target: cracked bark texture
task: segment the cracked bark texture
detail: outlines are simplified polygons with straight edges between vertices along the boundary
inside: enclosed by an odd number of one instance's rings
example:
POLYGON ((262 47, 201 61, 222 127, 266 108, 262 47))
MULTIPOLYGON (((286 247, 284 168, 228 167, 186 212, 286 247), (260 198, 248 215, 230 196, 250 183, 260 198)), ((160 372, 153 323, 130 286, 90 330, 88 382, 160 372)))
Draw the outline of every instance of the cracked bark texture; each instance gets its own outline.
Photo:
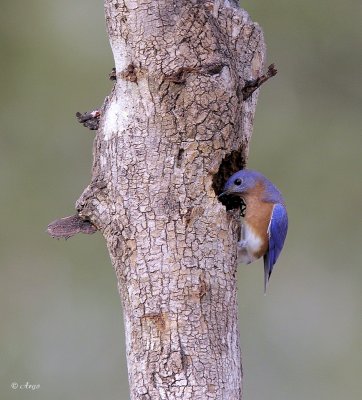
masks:
POLYGON ((242 91, 246 82, 256 79, 262 72, 265 48, 261 29, 235 1, 135 0, 105 0, 106 23, 116 66, 114 89, 104 102, 94 145, 94 160, 91 182, 77 202, 78 215, 91 221, 105 237, 115 271, 124 312, 129 380, 132 400, 161 399, 219 399, 232 400, 241 398, 242 374, 237 315, 236 278, 236 246, 239 228, 237 212, 228 212, 216 197, 227 174, 231 174, 246 164, 258 91, 244 101, 242 91))

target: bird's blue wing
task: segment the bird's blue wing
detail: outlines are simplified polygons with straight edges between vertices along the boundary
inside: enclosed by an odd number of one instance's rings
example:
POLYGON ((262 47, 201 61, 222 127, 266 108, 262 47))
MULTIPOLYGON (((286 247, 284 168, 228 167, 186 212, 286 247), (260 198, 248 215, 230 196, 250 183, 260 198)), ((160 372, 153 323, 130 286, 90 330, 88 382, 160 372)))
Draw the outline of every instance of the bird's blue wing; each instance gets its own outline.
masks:
POLYGON ((288 227, 288 218, 286 208, 281 204, 279 203, 274 205, 272 212, 271 218, 268 229, 269 243, 269 247, 267 252, 264 257, 264 290, 265 290, 274 266, 282 250, 287 233, 288 227))

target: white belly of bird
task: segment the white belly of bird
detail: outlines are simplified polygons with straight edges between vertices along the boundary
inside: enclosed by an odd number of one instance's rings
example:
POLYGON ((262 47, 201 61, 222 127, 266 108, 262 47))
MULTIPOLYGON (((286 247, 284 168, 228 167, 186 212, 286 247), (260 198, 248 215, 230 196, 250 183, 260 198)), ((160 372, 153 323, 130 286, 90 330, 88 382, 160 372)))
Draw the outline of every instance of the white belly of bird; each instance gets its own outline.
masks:
POLYGON ((260 249, 262 245, 262 241, 260 237, 255 233, 251 226, 244 222, 242 226, 241 239, 238 243, 238 261, 245 264, 248 264, 258 259, 255 255, 260 249))

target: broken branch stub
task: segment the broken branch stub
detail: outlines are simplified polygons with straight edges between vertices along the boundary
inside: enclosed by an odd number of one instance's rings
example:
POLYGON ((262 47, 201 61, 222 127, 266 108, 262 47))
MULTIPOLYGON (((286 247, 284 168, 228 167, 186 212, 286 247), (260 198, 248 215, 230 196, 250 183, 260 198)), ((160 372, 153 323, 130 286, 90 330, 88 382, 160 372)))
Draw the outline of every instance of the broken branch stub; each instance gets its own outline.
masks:
POLYGON ((67 239, 74 235, 79 233, 88 234, 92 234, 96 232, 97 228, 92 224, 89 221, 81 219, 77 214, 75 215, 58 219, 52 222, 48 225, 47 230, 48 234, 54 238, 63 238, 67 239))

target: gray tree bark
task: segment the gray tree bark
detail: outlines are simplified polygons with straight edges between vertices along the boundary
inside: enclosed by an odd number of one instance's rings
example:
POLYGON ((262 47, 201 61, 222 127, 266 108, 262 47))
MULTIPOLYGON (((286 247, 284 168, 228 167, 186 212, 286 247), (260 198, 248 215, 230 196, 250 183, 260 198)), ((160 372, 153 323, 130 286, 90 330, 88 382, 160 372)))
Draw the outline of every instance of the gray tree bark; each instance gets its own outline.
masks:
POLYGON ((242 388, 242 374, 237 315, 236 273, 236 248, 239 226, 237 213, 229 212, 216 198, 227 176, 245 166, 257 97, 257 91, 245 100, 242 93, 246 83, 259 77, 262 71, 265 50, 262 31, 234 1, 160 0, 105 0, 106 23, 116 66, 116 84, 100 111, 100 123, 94 145, 94 161, 91 182, 77 202, 77 209, 80 216, 89 220, 104 235, 116 274, 124 312, 128 365, 131 399, 194 399, 211 399, 240 400, 242 388))

